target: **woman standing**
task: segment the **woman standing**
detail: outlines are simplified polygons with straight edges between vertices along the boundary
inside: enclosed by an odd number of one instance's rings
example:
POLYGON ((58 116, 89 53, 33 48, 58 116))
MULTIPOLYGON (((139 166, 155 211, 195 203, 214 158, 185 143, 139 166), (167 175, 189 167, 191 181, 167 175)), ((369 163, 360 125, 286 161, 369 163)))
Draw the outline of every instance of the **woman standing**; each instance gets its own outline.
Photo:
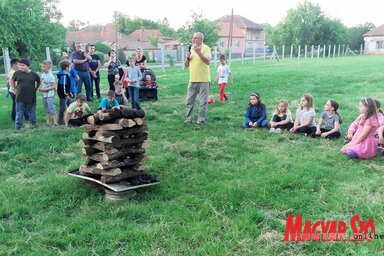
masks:
POLYGON ((139 67, 142 72, 145 68, 146 69, 147 60, 145 56, 144 57, 142 48, 137 48, 136 50, 135 65, 139 67))
POLYGON ((103 66, 108 68, 108 76, 109 90, 115 90, 114 84, 116 75, 119 75, 120 79, 122 77, 122 73, 121 75, 120 72, 123 73, 122 65, 120 61, 116 56, 116 54, 114 50, 110 50, 108 54, 109 56, 109 61, 107 61, 103 66))

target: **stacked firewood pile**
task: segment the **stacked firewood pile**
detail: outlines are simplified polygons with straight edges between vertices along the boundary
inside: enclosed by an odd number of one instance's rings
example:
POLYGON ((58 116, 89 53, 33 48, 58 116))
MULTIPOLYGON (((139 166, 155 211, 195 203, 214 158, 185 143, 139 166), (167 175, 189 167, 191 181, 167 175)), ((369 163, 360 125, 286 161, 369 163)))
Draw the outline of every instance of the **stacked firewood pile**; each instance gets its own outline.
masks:
POLYGON ((113 109, 100 111, 87 119, 89 124, 80 127, 87 131, 79 142, 82 147, 82 155, 87 158, 84 164, 80 166, 79 171, 81 175, 97 178, 102 182, 108 184, 123 181, 128 181, 134 186, 158 181, 150 175, 145 173, 146 168, 141 164, 145 158, 145 148, 147 136, 147 125, 144 119, 145 114, 143 110, 127 109, 113 109))

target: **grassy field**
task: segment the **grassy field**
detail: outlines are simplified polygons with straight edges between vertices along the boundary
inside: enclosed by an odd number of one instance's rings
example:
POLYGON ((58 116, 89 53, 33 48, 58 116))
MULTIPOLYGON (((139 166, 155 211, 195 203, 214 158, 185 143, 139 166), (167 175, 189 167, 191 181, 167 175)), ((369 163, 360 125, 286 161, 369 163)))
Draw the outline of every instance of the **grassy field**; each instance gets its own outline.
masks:
MULTIPOLYGON (((146 154, 150 160, 147 164, 151 171, 161 182, 159 186, 140 190, 134 200, 111 202, 104 199, 103 192, 66 174, 84 162, 78 142, 83 131, 77 128, 45 127, 42 102, 38 99, 38 128, 33 130, 26 128, 16 133, 10 118, 11 98, 4 98, 5 90, 1 91, 0 106, 0 219, 0 255, 262 255, 384 255, 384 240, 379 239, 369 242, 283 242, 287 214, 302 214, 304 220, 344 220, 347 224, 347 234, 351 235, 349 220, 355 214, 359 214, 361 219, 373 218, 377 235, 384 232, 384 216, 383 157, 367 160, 348 160, 338 152, 344 140, 329 141, 286 134, 272 134, 265 130, 245 130, 241 128, 250 92, 259 92, 266 105, 270 117, 278 100, 284 98, 288 100, 294 113, 303 92, 313 94, 318 118, 326 101, 331 98, 340 102, 340 113, 344 120, 342 127, 344 132, 358 114, 358 102, 362 97, 371 96, 384 101, 384 58, 380 56, 360 56, 331 59, 309 60, 289 60, 282 62, 232 63, 235 85, 228 88, 229 101, 209 106, 206 126, 184 125, 186 85, 189 71, 174 68, 165 72, 156 69, 159 86, 159 101, 142 101, 149 127, 149 147, 146 154)), ((107 90, 107 81, 105 73, 102 77, 103 93, 107 90)), ((218 87, 212 87, 211 92, 218 102, 218 87)), ((96 109, 97 104, 93 103, 91 108, 96 109)))

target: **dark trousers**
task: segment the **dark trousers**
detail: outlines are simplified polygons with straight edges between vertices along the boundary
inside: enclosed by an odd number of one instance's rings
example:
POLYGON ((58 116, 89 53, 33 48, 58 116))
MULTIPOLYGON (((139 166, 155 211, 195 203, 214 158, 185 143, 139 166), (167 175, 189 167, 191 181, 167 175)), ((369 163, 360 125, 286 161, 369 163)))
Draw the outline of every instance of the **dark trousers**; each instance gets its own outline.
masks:
POLYGON ((65 124, 64 123, 64 115, 67 105, 67 103, 68 99, 64 98, 60 98, 59 101, 59 110, 58 123, 61 125, 65 124))
MULTIPOLYGON (((281 125, 278 125, 272 128, 278 129, 276 128, 280 128, 282 130, 290 130, 293 126, 294 124, 291 122, 289 122, 289 123, 281 125)), ((277 115, 274 115, 272 119, 273 122, 280 122, 286 120, 287 116, 285 115, 281 117, 277 115)))
MULTIPOLYGON (((325 137, 327 139, 333 139, 340 138, 341 134, 340 131, 335 131, 337 132, 332 133, 325 137)), ((331 129, 320 128, 322 134, 323 133, 331 131, 329 130, 331 129)), ((317 136, 321 136, 319 135, 314 135, 317 136)))
POLYGON ((139 93, 140 89, 139 87, 129 86, 128 87, 128 88, 130 99, 132 106, 132 108, 139 110, 141 109, 139 97, 139 93))
POLYGON ((312 136, 316 131, 316 127, 314 126, 306 126, 302 127, 298 129, 297 128, 297 133, 302 134, 304 134, 308 136, 312 136))
POLYGON ((115 75, 112 75, 108 74, 108 80, 109 86, 109 90, 113 90, 114 92, 115 88, 114 85, 115 79, 115 75))
POLYGON ((100 98, 100 75, 98 71, 96 74, 96 76, 98 77, 94 78, 91 73, 90 75, 91 81, 91 94, 93 98, 93 88, 94 86, 92 85, 95 85, 96 95, 99 100, 100 98))
MULTIPOLYGON (((14 93, 10 92, 10 95, 12 100, 12 104, 11 117, 13 121, 15 121, 16 115, 16 98, 15 100, 16 95, 14 93)), ((27 122, 29 119, 28 112, 24 112, 24 118, 27 122)))
POLYGON ((93 114, 88 114, 90 115, 86 115, 80 118, 72 119, 69 120, 68 124, 72 126, 82 126, 84 124, 88 124, 87 118, 93 114))

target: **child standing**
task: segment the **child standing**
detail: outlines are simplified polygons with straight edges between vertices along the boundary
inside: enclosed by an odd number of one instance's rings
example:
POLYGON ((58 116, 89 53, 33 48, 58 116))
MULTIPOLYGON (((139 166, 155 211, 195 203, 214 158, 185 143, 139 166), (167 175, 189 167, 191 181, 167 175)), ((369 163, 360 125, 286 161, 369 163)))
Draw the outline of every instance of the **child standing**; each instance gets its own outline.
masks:
POLYGON ((129 95, 132 106, 132 108, 139 110, 141 109, 139 97, 140 83, 141 78, 142 80, 142 74, 140 70, 136 65, 135 67, 135 57, 130 57, 129 60, 129 66, 126 71, 126 77, 125 79, 128 83, 128 87, 129 95))
POLYGON ((50 125, 50 120, 53 119, 53 125, 57 127, 58 123, 55 106, 55 92, 56 88, 55 79, 53 75, 50 70, 52 65, 51 61, 47 60, 46 60, 42 62, 41 69, 42 72, 41 77, 41 87, 37 90, 42 93, 44 108, 44 110, 46 114, 46 122, 49 127, 50 125))
POLYGON ((102 99, 101 103, 99 105, 99 110, 112 109, 116 108, 119 109, 120 109, 119 103, 118 102, 115 98, 115 92, 111 90, 110 89, 106 97, 102 99))
POLYGON ((374 136, 378 125, 376 110, 376 104, 372 98, 366 98, 361 100, 359 104, 359 110, 361 114, 358 116, 354 122, 357 124, 357 130, 353 135, 350 142, 340 149, 341 153, 345 154, 350 158, 357 158, 366 159, 371 158, 375 156, 377 152, 377 148, 378 144, 374 136))
POLYGON ((247 108, 245 116, 245 122, 241 125, 245 128, 249 128, 266 127, 268 124, 266 110, 265 103, 264 105, 261 101, 260 94, 258 93, 252 93, 250 96, 248 108, 247 108))
POLYGON ((11 117, 14 122, 15 120, 16 112, 15 103, 15 99, 16 95, 15 94, 16 92, 14 87, 11 83, 13 76, 14 73, 19 70, 19 59, 14 58, 10 60, 11 69, 8 75, 9 92, 12 100, 12 104, 11 117))
POLYGON ((290 130, 293 126, 292 118, 292 115, 288 107, 288 101, 286 100, 280 100, 276 109, 270 121, 271 128, 270 129, 271 132, 277 132, 286 131, 290 130))
POLYGON ((316 132, 315 114, 315 110, 313 108, 313 100, 312 96, 308 94, 304 94, 301 98, 300 103, 300 105, 296 112, 296 116, 293 128, 291 128, 290 132, 295 133, 299 133, 305 135, 305 136, 312 135, 316 132))
POLYGON ((69 104, 68 103, 70 100, 70 95, 71 81, 69 73, 70 71, 70 63, 67 61, 62 61, 60 64, 61 70, 57 73, 58 83, 58 88, 57 92, 59 97, 60 102, 59 109, 59 124, 62 125, 64 124, 64 115, 66 108, 69 104))
POLYGON ((16 108, 15 127, 17 130, 21 129, 25 113, 28 113, 30 124, 31 122, 32 127, 36 127, 36 92, 40 85, 41 80, 38 74, 30 69, 31 62, 27 59, 20 59, 19 66, 20 70, 15 72, 11 80, 10 79, 11 85, 15 88, 16 96, 16 108))
POLYGON ((340 129, 340 124, 342 123, 342 119, 338 112, 337 111, 339 107, 339 103, 333 100, 328 100, 324 106, 324 112, 322 112, 321 116, 317 125, 316 132, 315 134, 319 136, 323 137, 327 139, 339 138, 341 136, 340 129), (325 127, 321 129, 321 127, 324 123, 325 127))
POLYGON ((71 64, 70 58, 67 56, 63 56, 61 59, 61 61, 66 61, 70 63, 70 68, 68 73, 70 80, 70 96, 69 94, 70 100, 67 101, 67 103, 71 103, 71 102, 75 101, 75 100, 77 93, 77 86, 76 84, 78 80, 80 80, 79 76, 75 68, 73 63, 71 64))
POLYGON ((217 74, 213 83, 214 85, 218 80, 218 82, 220 89, 220 104, 224 99, 227 100, 228 98, 225 92, 225 89, 228 83, 228 78, 229 76, 232 84, 233 86, 233 80, 232 73, 230 67, 226 64, 226 60, 225 55, 221 55, 220 58, 220 64, 217 69, 217 74))
POLYGON ((116 99, 120 106, 120 107, 125 109, 127 104, 128 104, 128 100, 126 96, 122 91, 122 87, 123 85, 121 81, 116 81, 114 82, 115 92, 115 99, 116 99))

